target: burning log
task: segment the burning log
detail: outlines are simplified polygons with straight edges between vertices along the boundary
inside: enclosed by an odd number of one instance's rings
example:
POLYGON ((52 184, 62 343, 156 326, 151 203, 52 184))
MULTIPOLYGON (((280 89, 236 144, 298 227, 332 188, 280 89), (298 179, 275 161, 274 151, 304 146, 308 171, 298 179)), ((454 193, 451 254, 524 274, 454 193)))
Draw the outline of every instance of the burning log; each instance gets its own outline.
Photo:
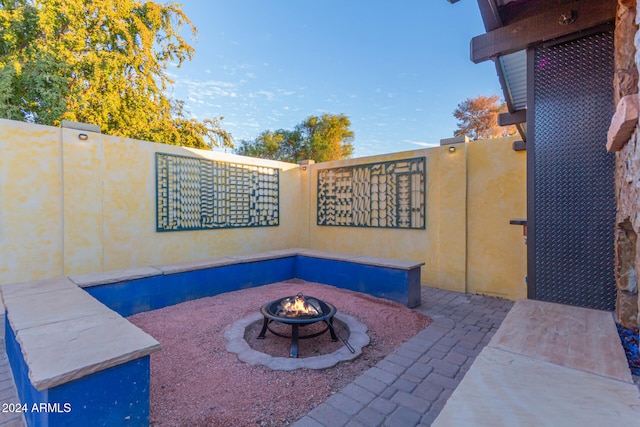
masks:
POLYGON ((311 300, 304 297, 302 293, 298 293, 296 296, 287 298, 281 301, 276 314, 279 316, 283 316, 288 318, 299 317, 315 317, 320 316, 323 314, 319 303, 314 304, 311 300))

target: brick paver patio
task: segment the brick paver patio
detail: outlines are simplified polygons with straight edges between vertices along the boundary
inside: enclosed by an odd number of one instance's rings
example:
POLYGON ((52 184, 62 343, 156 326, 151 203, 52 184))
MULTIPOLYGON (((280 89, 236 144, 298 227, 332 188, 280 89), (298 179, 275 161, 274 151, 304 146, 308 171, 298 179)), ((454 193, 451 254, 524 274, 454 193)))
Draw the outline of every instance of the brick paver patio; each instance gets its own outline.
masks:
POLYGON ((422 287, 422 305, 415 309, 433 318, 433 323, 397 349, 342 390, 314 409, 296 423, 295 427, 383 426, 429 426, 440 412, 449 397, 465 375, 475 358, 489 341, 514 303, 503 299, 458 293, 427 287, 422 287))

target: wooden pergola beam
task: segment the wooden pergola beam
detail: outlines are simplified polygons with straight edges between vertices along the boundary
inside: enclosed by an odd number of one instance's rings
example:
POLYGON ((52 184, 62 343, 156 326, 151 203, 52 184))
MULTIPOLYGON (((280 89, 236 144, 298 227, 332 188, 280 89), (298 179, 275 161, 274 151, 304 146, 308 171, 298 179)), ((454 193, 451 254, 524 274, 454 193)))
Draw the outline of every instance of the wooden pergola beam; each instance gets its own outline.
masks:
POLYGON ((523 108, 522 110, 518 110, 512 113, 502 113, 498 115, 498 126, 506 126, 513 125, 526 122, 526 116, 527 110, 523 108))
POLYGON ((471 42, 471 60, 476 64, 503 55, 524 49, 534 45, 604 24, 615 20, 617 0, 580 0, 567 3, 558 4, 545 10, 539 14, 496 29, 479 36, 473 38, 471 42))
POLYGON ((491 31, 496 29, 502 26, 502 21, 499 14, 497 6, 494 0, 477 0, 478 5, 486 31, 491 31))

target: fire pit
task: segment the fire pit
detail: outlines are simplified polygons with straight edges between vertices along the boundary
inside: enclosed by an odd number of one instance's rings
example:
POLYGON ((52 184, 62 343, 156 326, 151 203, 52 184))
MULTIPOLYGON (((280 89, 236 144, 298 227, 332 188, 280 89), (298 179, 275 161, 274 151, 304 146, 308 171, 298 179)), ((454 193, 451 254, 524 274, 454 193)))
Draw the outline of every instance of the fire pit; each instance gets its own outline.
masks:
MULTIPOLYGON (((280 337, 291 338, 290 358, 298 358, 298 340, 312 338, 322 335, 328 331, 330 332, 332 341, 337 341, 338 337, 333 326, 333 318, 337 311, 335 306, 321 300, 298 293, 297 295, 283 298, 267 303, 261 307, 260 312, 264 317, 262 330, 256 339, 264 339, 267 330, 280 337), (327 327, 319 331, 303 335, 299 335, 299 328, 314 324, 319 322, 324 322, 327 327), (279 322, 284 324, 291 325, 291 335, 284 334, 273 329, 269 326, 273 322, 279 322)), ((351 347, 344 339, 343 341, 351 351, 351 347)))

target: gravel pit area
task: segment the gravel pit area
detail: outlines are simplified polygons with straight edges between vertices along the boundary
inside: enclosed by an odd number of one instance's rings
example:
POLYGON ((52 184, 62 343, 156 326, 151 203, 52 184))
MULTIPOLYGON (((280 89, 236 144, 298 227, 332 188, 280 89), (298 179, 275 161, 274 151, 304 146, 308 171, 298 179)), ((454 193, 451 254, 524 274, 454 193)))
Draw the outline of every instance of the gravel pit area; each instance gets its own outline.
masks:
MULTIPOLYGON (((130 321, 157 339, 163 349, 151 355, 150 424, 154 426, 285 426, 291 424, 354 380, 362 373, 431 323, 429 318, 398 303, 330 286, 293 279, 286 281, 195 300, 129 317, 130 321), (298 369, 293 371, 275 371, 261 365, 253 366, 238 360, 235 354, 226 351, 223 333, 226 326, 258 311, 267 302, 299 293, 327 301, 335 305, 338 311, 355 317, 369 328, 370 344, 364 348, 360 357, 323 370, 298 369)), ((273 355, 288 354, 290 339, 278 337, 268 332, 265 339, 252 342, 256 324, 244 335, 252 348, 273 355)), ((300 357, 311 357, 333 351, 343 343, 333 343, 328 333, 318 337, 300 341, 300 357)), ((348 337, 348 329, 340 327, 336 330, 341 337, 348 337)))

